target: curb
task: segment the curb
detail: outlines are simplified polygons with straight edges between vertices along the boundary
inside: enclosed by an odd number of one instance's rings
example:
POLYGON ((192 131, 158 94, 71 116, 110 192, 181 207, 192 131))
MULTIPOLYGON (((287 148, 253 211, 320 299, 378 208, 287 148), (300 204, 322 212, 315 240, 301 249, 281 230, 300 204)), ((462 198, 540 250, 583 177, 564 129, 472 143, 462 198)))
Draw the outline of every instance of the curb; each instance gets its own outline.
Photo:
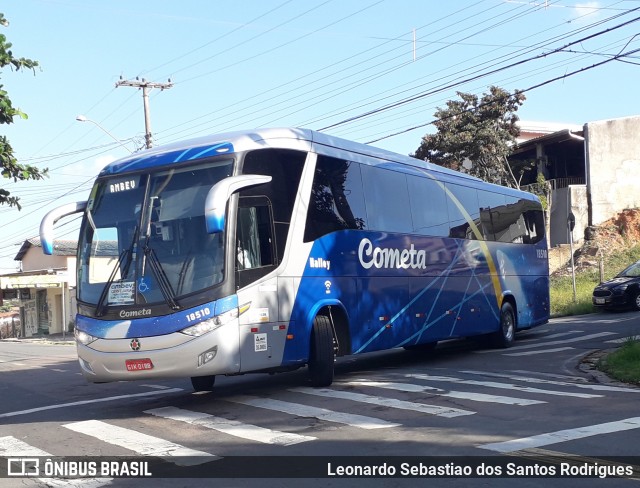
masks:
POLYGON ((11 338, 1 339, 0 342, 28 343, 35 343, 55 345, 74 345, 75 341, 72 335, 67 338, 63 339, 62 336, 58 337, 38 337, 16 338, 11 338))
POLYGON ((639 386, 635 384, 623 382, 610 377, 606 373, 599 370, 596 366, 598 362, 609 354, 617 350, 615 347, 610 349, 600 350, 594 351, 588 354, 581 359, 578 365, 578 369, 590 377, 590 381, 596 383, 631 388, 639 386))

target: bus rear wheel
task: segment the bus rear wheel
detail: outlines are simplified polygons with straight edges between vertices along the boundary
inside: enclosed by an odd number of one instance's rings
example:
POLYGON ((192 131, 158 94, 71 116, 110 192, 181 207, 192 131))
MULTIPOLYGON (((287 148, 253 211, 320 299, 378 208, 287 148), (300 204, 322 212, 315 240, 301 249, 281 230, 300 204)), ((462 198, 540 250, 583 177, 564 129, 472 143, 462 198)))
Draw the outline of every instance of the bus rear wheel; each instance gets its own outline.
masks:
POLYGON ((310 352, 308 366, 309 376, 312 386, 317 387, 324 387, 332 384, 334 376, 334 363, 335 359, 334 342, 332 326, 328 317, 324 316, 317 316, 314 320, 313 328, 311 334, 310 352))
POLYGON ((191 377, 191 382, 193 387, 196 392, 207 391, 212 391, 215 381, 215 375, 210 375, 212 376, 207 376, 191 377))
POLYGON ((516 322, 514 309, 510 303, 505 301, 501 307, 500 316, 500 328, 493 334, 492 339, 494 347, 501 348, 508 348, 513 344, 515 337, 516 322))

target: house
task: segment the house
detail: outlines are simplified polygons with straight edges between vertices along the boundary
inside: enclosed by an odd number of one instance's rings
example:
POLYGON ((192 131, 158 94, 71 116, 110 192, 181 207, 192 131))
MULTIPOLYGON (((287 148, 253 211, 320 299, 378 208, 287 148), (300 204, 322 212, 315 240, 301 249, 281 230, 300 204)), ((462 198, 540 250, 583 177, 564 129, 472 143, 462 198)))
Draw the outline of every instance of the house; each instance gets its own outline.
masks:
POLYGON ((50 256, 44 255, 39 238, 26 239, 14 259, 21 262, 21 271, 0 276, 0 292, 4 300, 15 300, 19 307, 21 332, 23 337, 46 334, 69 333, 74 319, 76 307, 75 295, 76 241, 59 240, 54 242, 54 254, 50 256))
POLYGON ((578 243, 584 239, 585 230, 590 226, 596 226, 613 217, 624 209, 640 207, 640 192, 636 191, 640 184, 640 154, 638 150, 637 136, 640 132, 640 115, 622 118, 584 123, 583 127, 569 126, 544 132, 539 126, 537 131, 522 127, 523 137, 509 157, 510 162, 535 162, 534 169, 523 177, 523 189, 528 189, 527 183, 534 183, 537 173, 542 173, 551 185, 550 232, 549 243, 550 247, 570 243, 568 220, 571 213, 575 219, 575 227, 571 235, 572 241, 578 243))

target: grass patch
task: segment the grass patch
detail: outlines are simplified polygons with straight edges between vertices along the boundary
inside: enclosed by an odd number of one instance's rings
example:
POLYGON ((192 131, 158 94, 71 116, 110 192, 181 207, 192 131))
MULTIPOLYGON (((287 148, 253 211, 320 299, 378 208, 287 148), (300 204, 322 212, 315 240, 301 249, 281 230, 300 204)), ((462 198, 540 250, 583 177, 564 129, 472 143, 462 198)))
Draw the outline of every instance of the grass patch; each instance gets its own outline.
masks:
POLYGON ((592 304, 592 296, 594 288, 599 282, 599 278, 588 273, 582 273, 576 276, 576 299, 574 302, 572 280, 571 276, 551 277, 550 290, 551 312, 551 316, 558 316, 577 315, 589 313, 596 311, 592 304))
POLYGON ((635 338, 630 338, 618 349, 599 361, 596 366, 600 370, 606 373, 610 376, 620 381, 635 384, 640 384, 640 341, 635 338))

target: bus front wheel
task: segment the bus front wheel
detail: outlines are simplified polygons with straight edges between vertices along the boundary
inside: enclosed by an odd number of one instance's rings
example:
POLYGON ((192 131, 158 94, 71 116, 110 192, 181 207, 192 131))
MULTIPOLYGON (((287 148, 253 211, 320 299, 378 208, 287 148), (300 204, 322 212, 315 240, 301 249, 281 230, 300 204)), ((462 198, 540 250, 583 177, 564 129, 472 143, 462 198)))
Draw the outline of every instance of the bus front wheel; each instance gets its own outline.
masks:
POLYGON ((505 301, 501 307, 500 316, 500 327, 493 335, 493 346, 500 348, 506 348, 511 346, 514 342, 516 325, 514 309, 510 303, 505 301))
POLYGON ((314 320, 313 328, 311 334, 310 352, 308 366, 309 376, 312 386, 317 387, 323 387, 331 385, 334 375, 334 364, 335 358, 333 334, 331 322, 327 316, 317 316, 314 320))
POLYGON ((193 387, 196 392, 207 391, 212 391, 215 381, 215 376, 210 376, 191 377, 191 382, 193 387))

